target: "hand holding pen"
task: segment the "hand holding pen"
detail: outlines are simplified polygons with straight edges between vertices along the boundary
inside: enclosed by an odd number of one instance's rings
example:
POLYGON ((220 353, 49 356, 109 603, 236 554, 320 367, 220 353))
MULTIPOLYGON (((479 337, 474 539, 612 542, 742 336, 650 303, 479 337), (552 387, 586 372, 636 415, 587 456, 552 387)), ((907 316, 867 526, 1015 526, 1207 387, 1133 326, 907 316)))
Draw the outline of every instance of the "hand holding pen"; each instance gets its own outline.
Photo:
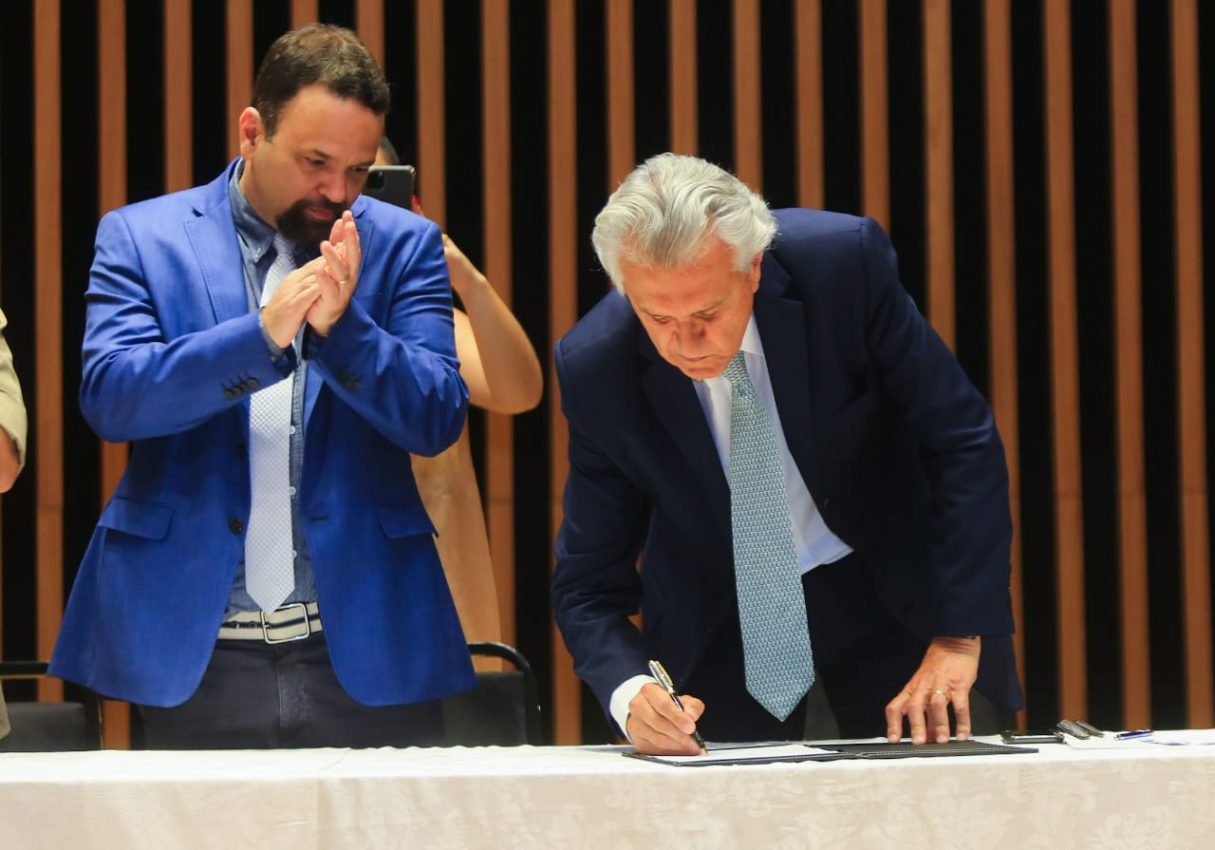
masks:
POLYGON ((696 697, 678 694, 671 679, 659 662, 650 661, 650 672, 660 684, 648 683, 630 701, 626 732, 638 751, 646 754, 687 755, 701 754, 705 751, 704 743, 696 729, 696 722, 704 711, 704 704, 696 697))

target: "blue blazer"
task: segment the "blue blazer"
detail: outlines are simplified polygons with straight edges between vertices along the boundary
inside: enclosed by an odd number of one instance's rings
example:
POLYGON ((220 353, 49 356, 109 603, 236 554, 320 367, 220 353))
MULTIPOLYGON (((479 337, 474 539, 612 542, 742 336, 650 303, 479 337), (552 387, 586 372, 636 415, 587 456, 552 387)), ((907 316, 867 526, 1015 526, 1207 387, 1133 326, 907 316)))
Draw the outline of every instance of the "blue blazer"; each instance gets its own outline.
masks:
MULTIPOLYGON (((765 257, 753 311, 763 345, 784 436, 804 480, 830 529, 872 565, 882 604, 918 637, 984 635, 978 689, 1007 708, 1022 704, 1011 647, 1010 552, 1011 529, 1006 459, 988 406, 898 282, 895 250, 873 220, 812 210, 777 210, 778 236, 765 257)), ((647 658, 661 657, 677 682, 714 663, 703 653, 718 624, 737 608, 733 574, 728 485, 692 381, 660 357, 624 298, 612 292, 581 320, 556 346, 556 365, 569 432, 570 467, 553 584, 554 612, 578 671, 606 708, 612 691, 627 679, 647 672, 647 658), (644 627, 639 632, 626 618, 640 608, 644 627)))
MULTIPOLYGON (((132 442, 128 467, 99 521, 77 574, 52 661, 51 673, 113 697, 156 706, 178 705, 194 692, 207 666, 244 547, 249 510, 248 395, 290 374, 294 353, 272 360, 256 312, 249 311, 243 263, 227 190, 234 163, 212 183, 107 213, 99 225, 88 290, 80 406, 88 422, 104 440, 132 442)), ((468 398, 455 357, 449 282, 437 227, 412 213, 361 196, 352 206, 364 257, 355 296, 326 339, 308 339, 303 476, 299 495, 304 535, 312 557, 324 630, 336 675, 352 697, 371 706, 436 699, 472 687, 474 678, 465 642, 432 539, 434 531, 414 484, 408 454, 434 455, 456 440, 462 427, 468 398)))

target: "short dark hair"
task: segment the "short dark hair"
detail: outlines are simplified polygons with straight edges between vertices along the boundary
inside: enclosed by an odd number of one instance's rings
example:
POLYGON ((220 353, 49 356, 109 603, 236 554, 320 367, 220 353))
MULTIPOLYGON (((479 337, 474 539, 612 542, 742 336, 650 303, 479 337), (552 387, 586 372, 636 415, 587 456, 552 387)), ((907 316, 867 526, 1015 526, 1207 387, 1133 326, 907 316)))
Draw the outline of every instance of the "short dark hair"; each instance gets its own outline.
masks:
POLYGON ((261 64, 254 82, 252 105, 259 112, 268 137, 273 136, 282 108, 305 86, 321 84, 340 99, 352 99, 380 115, 388 113, 391 101, 389 86, 382 70, 354 32, 342 27, 318 23, 310 24, 282 35, 272 44, 261 64))

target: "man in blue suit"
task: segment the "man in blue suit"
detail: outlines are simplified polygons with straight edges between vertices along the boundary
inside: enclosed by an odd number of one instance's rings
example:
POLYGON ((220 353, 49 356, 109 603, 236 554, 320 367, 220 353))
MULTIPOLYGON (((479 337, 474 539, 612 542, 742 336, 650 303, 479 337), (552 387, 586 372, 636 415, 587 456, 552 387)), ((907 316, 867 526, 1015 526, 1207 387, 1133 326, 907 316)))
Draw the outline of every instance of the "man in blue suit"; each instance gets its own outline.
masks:
POLYGON ((100 437, 132 443, 129 465, 102 515, 76 578, 52 663, 52 673, 140 706, 148 747, 396 746, 434 742, 442 730, 436 700, 474 685, 467 649, 411 473, 409 454, 435 455, 459 437, 468 401, 454 352, 450 293, 439 230, 425 219, 360 195, 381 136, 390 96, 382 71, 352 31, 313 24, 282 36, 270 49, 256 77, 253 104, 239 116, 240 156, 211 184, 115 210, 100 222, 88 290, 80 404, 100 437))
POLYGON ((820 680, 843 735, 900 738, 907 724, 915 743, 959 737, 980 725, 971 712, 983 701, 994 725, 1021 701, 1011 649, 1010 520, 1006 463, 989 408, 899 284, 894 250, 872 220, 811 210, 769 211, 763 200, 722 169, 696 158, 664 154, 647 161, 627 177, 595 221, 595 250, 616 287, 556 346, 556 363, 569 430, 570 463, 553 585, 554 612, 577 669, 621 730, 645 753, 696 753, 694 730, 713 740, 801 739, 810 682, 820 680), (646 672, 649 658, 663 662, 683 694, 682 710, 646 672), (640 609, 640 630, 628 619, 640 609))

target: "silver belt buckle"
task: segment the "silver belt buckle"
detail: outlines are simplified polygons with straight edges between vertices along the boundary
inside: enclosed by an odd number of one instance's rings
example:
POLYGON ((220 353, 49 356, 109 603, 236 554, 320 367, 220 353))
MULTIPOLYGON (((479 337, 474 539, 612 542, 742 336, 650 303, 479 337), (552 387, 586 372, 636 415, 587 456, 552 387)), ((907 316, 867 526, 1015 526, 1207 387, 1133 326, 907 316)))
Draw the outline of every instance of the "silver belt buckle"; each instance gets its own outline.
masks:
POLYGON ((279 627, 266 622, 266 612, 261 611, 260 615, 264 641, 268 644, 278 644, 302 640, 311 636, 311 625, 306 603, 298 602, 280 606, 275 612, 293 608, 298 608, 302 614, 304 631, 302 634, 281 638, 270 638, 269 629, 279 627))

